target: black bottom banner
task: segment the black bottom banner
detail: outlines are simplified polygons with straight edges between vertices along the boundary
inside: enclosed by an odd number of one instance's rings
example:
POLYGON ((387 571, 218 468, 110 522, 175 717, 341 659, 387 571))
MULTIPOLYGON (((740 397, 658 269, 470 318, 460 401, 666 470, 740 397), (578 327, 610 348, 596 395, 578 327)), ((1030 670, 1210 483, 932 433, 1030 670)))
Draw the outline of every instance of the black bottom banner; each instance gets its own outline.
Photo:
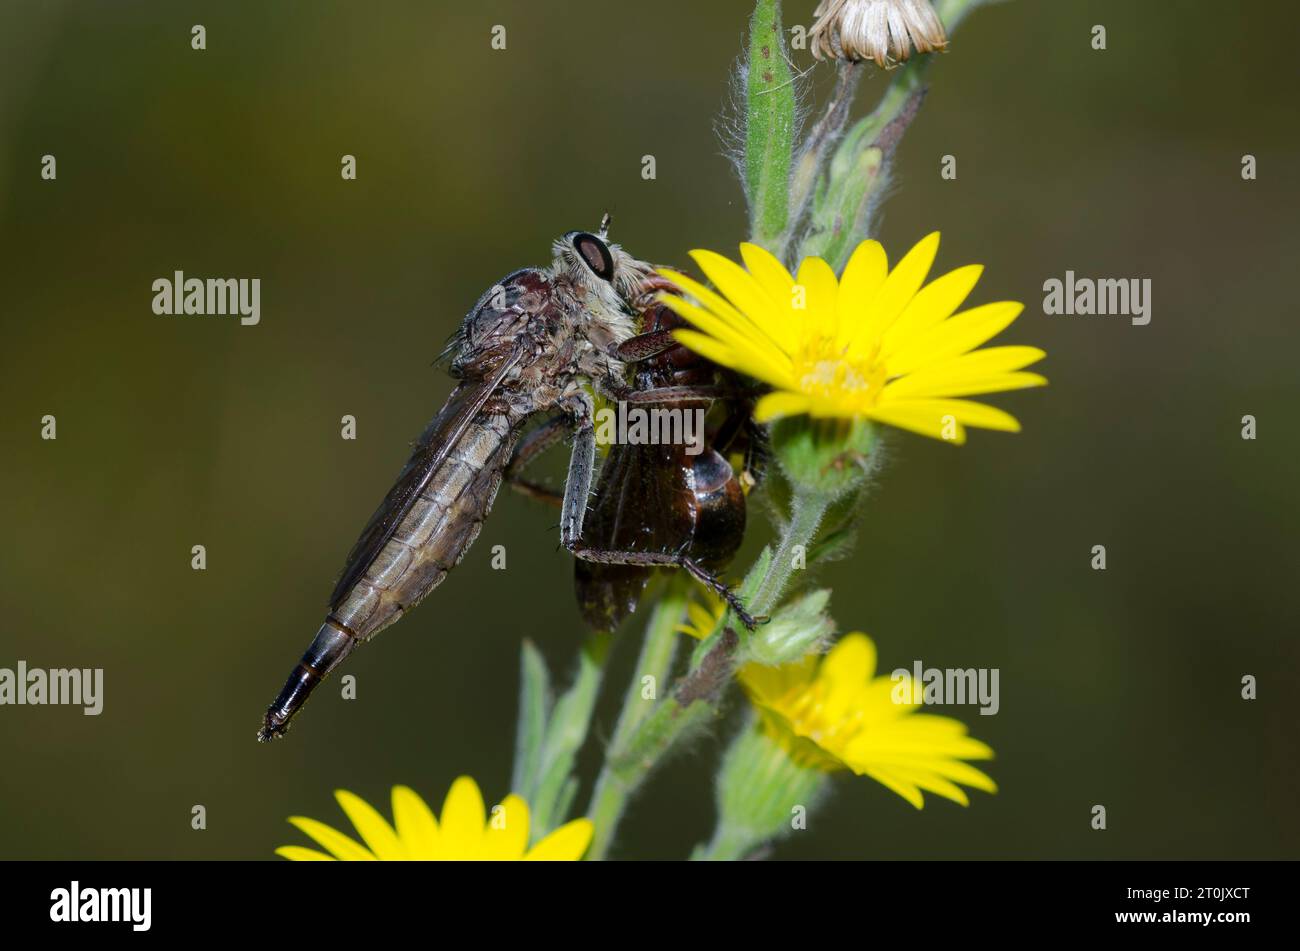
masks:
POLYGON ((7 933, 63 932, 80 937, 158 935, 207 938, 228 935, 309 940, 374 937, 391 929, 418 927, 436 942, 442 929, 428 927, 434 919, 450 927, 444 938, 468 928, 534 929, 551 940, 558 920, 567 936, 609 937, 608 916, 676 929, 679 913, 690 915, 692 928, 732 932, 787 923, 820 933, 830 924, 898 931, 889 941, 927 936, 1133 934, 1176 941, 1202 934, 1230 941, 1261 925, 1282 927, 1296 869, 1292 863, 1202 862, 1059 862, 801 863, 680 864, 656 863, 570 863, 543 869, 534 864, 69 862, 4 863, 8 881, 0 897, 7 933))

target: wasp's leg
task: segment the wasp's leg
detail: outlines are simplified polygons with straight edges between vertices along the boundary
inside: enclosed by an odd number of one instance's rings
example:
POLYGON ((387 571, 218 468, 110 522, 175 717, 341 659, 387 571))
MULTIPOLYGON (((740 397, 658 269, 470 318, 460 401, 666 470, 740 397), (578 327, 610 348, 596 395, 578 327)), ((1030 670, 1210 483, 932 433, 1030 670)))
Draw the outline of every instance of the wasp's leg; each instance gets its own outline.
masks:
POLYGON ((643 311, 653 304, 655 296, 660 292, 677 295, 681 293, 680 288, 672 281, 658 274, 653 274, 640 281, 636 293, 629 302, 636 311, 643 311))
POLYGON ((740 598, 719 579, 696 561, 681 553, 607 550, 588 547, 580 540, 565 546, 578 559, 604 564, 646 567, 674 567, 684 569, 694 578, 726 602, 746 628, 752 630, 768 619, 751 615, 740 598))
POLYGON ((734 398, 744 393, 736 388, 714 385, 679 385, 641 389, 637 389, 607 376, 601 383, 602 393, 612 399, 630 404, 658 404, 666 406, 734 398))
POLYGON ((746 421, 746 433, 744 461, 744 474, 755 484, 761 483, 765 475, 771 456, 770 440, 766 430, 758 423, 751 418, 746 421))
POLYGON ((521 494, 558 507, 562 502, 562 496, 556 490, 524 478, 522 474, 523 470, 564 435, 571 425, 569 418, 561 413, 547 419, 539 426, 531 431, 518 443, 504 471, 504 478, 509 485, 521 494))
POLYGON ((673 330, 659 330, 636 335, 625 340, 614 348, 614 356, 624 363, 633 363, 645 360, 658 355, 678 345, 672 334, 673 330))
POLYGON ((752 415, 753 401, 746 400, 737 402, 733 410, 723 421, 710 440, 712 446, 725 456, 733 452, 743 453, 743 478, 747 479, 750 485, 757 485, 762 481, 770 455, 769 437, 763 426, 754 421, 752 415))

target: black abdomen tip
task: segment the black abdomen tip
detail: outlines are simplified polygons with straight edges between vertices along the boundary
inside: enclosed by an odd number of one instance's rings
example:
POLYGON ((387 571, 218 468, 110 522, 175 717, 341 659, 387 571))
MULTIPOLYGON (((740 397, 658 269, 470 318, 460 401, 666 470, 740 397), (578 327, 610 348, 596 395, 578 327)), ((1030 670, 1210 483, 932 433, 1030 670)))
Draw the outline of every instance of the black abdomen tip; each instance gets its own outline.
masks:
POLYGON ((356 634, 331 617, 327 617, 302 659, 289 676, 278 696, 265 713, 262 727, 258 733, 258 742, 266 742, 285 735, 290 722, 306 702, 312 692, 351 650, 356 642, 356 634))
POLYGON ((257 739, 259 743, 266 742, 282 737, 287 732, 287 724, 274 722, 271 714, 268 712, 264 718, 263 726, 259 730, 257 734, 257 739))

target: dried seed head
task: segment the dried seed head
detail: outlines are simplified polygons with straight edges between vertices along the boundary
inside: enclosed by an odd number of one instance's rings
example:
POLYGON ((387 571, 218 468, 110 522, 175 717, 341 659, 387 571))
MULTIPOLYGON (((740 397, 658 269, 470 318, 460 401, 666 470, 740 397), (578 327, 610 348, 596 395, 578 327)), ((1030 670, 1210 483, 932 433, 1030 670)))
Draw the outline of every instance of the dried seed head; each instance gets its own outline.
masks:
POLYGON ((850 62, 872 60, 881 68, 893 68, 911 57, 913 46, 919 54, 946 49, 947 40, 943 25, 928 0, 821 0, 814 13, 817 18, 810 33, 812 52, 817 59, 838 59, 850 62))

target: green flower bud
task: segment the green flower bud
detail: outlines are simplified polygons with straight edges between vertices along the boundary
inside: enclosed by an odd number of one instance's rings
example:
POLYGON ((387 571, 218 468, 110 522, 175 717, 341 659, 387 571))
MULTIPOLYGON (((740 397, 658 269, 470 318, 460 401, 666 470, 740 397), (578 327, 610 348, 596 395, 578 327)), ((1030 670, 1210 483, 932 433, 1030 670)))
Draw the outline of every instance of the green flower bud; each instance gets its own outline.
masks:
POLYGON ((796 764, 776 740, 755 726, 751 720, 731 744, 724 758, 717 781, 716 795, 719 819, 712 842, 706 847, 697 850, 695 857, 716 860, 743 858, 765 843, 784 837, 797 830, 806 829, 809 815, 821 801, 828 786, 827 774, 817 769, 796 764))
POLYGON ((773 425, 771 437, 773 454, 797 495, 820 498, 828 504, 862 488, 874 470, 877 460, 873 452, 877 434, 876 427, 866 419, 815 419, 806 415, 778 419, 773 425))
POLYGON ((822 589, 810 592, 781 607, 767 624, 760 626, 745 639, 738 659, 740 664, 751 663, 773 666, 796 662, 811 653, 820 652, 830 641, 835 631, 834 622, 823 613, 830 599, 830 591, 822 589))

